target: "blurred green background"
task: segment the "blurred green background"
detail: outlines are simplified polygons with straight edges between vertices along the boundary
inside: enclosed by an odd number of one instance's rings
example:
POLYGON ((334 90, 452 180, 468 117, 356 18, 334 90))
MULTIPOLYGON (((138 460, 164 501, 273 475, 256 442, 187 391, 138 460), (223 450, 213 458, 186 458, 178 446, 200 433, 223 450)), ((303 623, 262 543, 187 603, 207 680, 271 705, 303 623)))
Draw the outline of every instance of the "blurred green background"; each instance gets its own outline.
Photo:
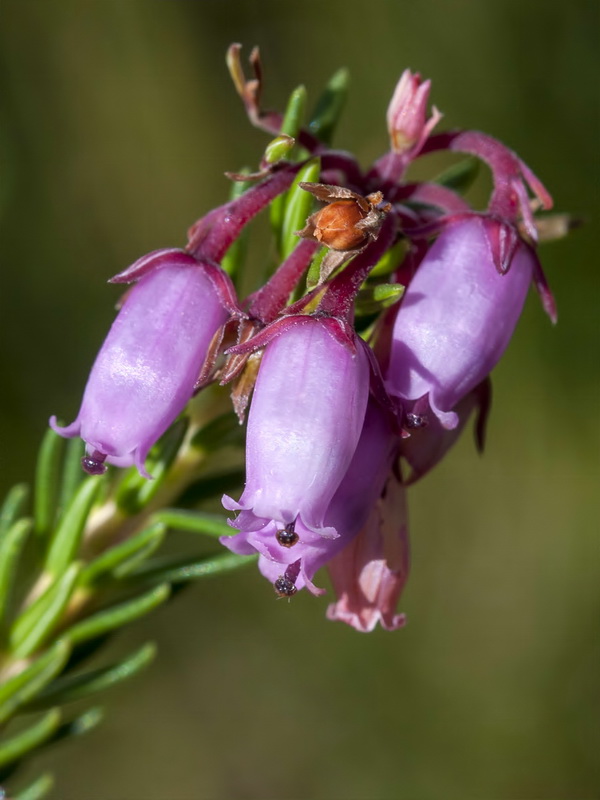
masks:
MULTIPOLYGON (((558 300, 560 324, 553 330, 532 295, 512 345, 497 372, 487 454, 481 461, 467 435, 442 466, 410 494, 413 573, 401 604, 410 621, 403 631, 365 636, 323 618, 328 598, 275 602, 269 586, 253 569, 197 585, 114 644, 119 653, 150 637, 160 642, 160 661, 141 678, 111 695, 107 722, 85 740, 47 752, 33 770, 51 766, 58 772, 57 800, 259 800, 472 798, 490 800, 547 800, 598 797, 598 629, 598 378, 598 7, 597 1, 478 0, 252 2, 156 0, 3 0, 0 26, 1 298, 0 489, 30 477, 35 453, 49 414, 73 419, 92 358, 113 315, 118 290, 105 286, 106 279, 152 248, 181 245, 188 224, 228 195, 224 171, 255 164, 268 138, 248 127, 223 62, 230 41, 261 45, 266 74, 266 106, 281 107, 292 88, 305 82, 313 101, 335 68, 349 67, 353 90, 335 143, 356 152, 364 165, 386 148, 385 110, 396 81, 406 65, 433 79, 432 101, 446 114, 442 125, 484 129, 517 150, 553 192, 557 208, 585 217, 588 223, 566 240, 542 247, 542 259, 558 300)), ((472 197, 483 200, 484 179, 472 197)))

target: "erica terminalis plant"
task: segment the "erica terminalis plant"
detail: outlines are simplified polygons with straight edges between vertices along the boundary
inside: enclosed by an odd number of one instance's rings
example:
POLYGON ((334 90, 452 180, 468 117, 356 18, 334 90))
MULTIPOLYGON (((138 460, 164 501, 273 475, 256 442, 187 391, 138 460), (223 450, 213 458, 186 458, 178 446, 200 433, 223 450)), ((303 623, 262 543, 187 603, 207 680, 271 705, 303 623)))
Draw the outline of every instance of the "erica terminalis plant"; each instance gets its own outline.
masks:
POLYGON ((552 322, 556 321, 555 304, 538 257, 538 240, 565 234, 565 218, 537 214, 552 207, 551 195, 526 164, 504 144, 478 131, 437 131, 442 114, 429 106, 430 83, 406 69, 386 110, 390 149, 366 169, 349 152, 333 149, 330 141, 346 97, 347 73, 336 73, 312 115, 307 115, 305 89, 295 89, 283 114, 262 108, 262 69, 257 49, 250 56, 253 78, 245 77, 238 44, 227 53, 228 66, 251 123, 270 136, 254 173, 230 173, 231 198, 194 222, 180 248, 167 247, 144 256, 111 280, 126 287, 120 308, 93 365, 76 419, 68 424, 53 416, 41 447, 32 492, 23 484, 8 492, 0 517, 0 609, 2 616, 0 778, 12 798, 42 798, 53 782, 48 774, 19 790, 19 768, 42 748, 90 729, 102 719, 96 696, 149 665, 157 646, 151 642, 114 664, 102 658, 102 646, 115 632, 169 600, 174 588, 255 562, 276 597, 289 599, 304 588, 316 596, 325 593, 322 566, 328 570, 334 594, 325 616, 367 633, 378 625, 392 632, 407 622, 396 606, 409 573, 407 489, 436 466, 474 416, 477 447, 482 450, 491 395, 490 374, 508 346, 531 284, 552 322), (261 213, 269 215, 276 257, 265 283, 244 298, 237 292, 245 266, 246 228, 261 213), (210 557, 174 559, 160 553, 171 529, 219 539, 223 549, 210 557), (432 182, 406 180, 407 167, 422 156, 437 149, 466 154, 465 160, 432 182), (490 168, 494 184, 486 209, 473 209, 463 196, 480 161, 490 168), (222 497, 223 514, 208 514, 202 504, 222 497), (72 715, 70 702, 89 698, 89 710, 72 715))

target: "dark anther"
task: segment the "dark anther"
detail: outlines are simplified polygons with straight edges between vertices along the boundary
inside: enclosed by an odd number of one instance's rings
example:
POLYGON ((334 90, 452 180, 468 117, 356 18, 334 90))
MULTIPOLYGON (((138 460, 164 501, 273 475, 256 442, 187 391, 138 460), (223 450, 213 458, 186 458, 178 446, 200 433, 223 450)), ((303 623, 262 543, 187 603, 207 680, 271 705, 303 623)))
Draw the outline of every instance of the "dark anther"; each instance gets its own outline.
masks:
POLYGON ((84 456, 81 460, 82 467, 85 472, 91 475, 101 475, 106 472, 107 468, 104 462, 106 457, 106 455, 95 450, 91 455, 84 456))
POLYGON ((299 541, 299 537, 294 528, 295 523, 293 522, 285 526, 285 528, 277 531, 276 538, 279 544, 284 547, 289 548, 295 545, 299 541))
POLYGON ((280 597, 291 597, 297 592, 297 588, 292 580, 284 576, 280 576, 274 583, 274 587, 276 594, 280 597))
POLYGON ((422 415, 411 413, 406 414, 406 427, 412 429, 427 427, 428 423, 428 418, 426 415, 422 415))

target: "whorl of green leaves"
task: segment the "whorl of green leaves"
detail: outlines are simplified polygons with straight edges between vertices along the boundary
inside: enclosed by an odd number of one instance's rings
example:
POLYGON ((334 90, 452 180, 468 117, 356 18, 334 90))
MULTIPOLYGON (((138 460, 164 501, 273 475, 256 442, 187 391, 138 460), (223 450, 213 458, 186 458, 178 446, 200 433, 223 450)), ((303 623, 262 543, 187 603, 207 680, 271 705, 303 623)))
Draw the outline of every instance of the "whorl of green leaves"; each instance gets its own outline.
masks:
POLYGON ((184 558, 166 557, 159 552, 170 530, 211 538, 233 533, 223 517, 185 507, 220 493, 223 485, 240 484, 241 470, 200 479, 199 470, 207 456, 224 445, 243 446, 239 425, 232 426, 230 413, 191 430, 187 419, 179 419, 152 450, 147 464, 155 480, 144 481, 133 468, 127 471, 109 470, 105 476, 86 477, 81 469, 82 442, 66 442, 49 429, 40 449, 32 501, 27 486, 18 484, 8 494, 0 510, 0 797, 5 786, 12 800, 36 800, 47 795, 54 783, 53 775, 43 774, 21 790, 13 788, 23 764, 41 749, 92 730, 102 719, 103 709, 95 704, 74 714, 69 709, 74 700, 96 703, 99 696, 142 671, 154 660, 158 646, 150 641, 111 664, 102 663, 102 646, 122 628, 154 610, 170 598, 174 587, 183 587, 194 580, 238 568, 254 560, 224 551, 184 558), (96 664, 86 666, 93 654, 96 664))

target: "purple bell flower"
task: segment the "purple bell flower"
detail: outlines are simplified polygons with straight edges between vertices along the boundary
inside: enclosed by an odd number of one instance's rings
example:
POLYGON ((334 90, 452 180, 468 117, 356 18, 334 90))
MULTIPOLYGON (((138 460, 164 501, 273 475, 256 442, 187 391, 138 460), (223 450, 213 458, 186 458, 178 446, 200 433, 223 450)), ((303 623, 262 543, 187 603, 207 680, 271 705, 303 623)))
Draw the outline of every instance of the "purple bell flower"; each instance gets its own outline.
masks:
POLYGON ((399 439, 393 432, 385 415, 374 400, 370 399, 360 437, 351 462, 325 514, 325 525, 335 530, 339 536, 333 539, 305 529, 301 522, 278 537, 277 528, 272 522, 260 530, 220 540, 236 552, 260 552, 259 567, 262 574, 273 583, 279 594, 286 594, 280 589, 287 588, 287 595, 307 586, 315 595, 323 593, 311 582, 315 573, 351 542, 365 524, 383 489, 398 447, 399 439), (254 549, 237 550, 241 546, 254 549))
POLYGON ((458 423, 458 416, 453 410, 457 403, 487 376, 499 360, 508 344, 520 315, 537 263, 533 250, 521 240, 517 242, 508 271, 500 274, 494 263, 488 228, 495 225, 494 221, 472 216, 448 225, 430 248, 405 292, 394 324, 390 363, 385 377, 388 392, 401 400, 405 414, 426 415, 428 405, 446 429, 454 429, 458 423))
POLYGON ((56 432, 66 437, 81 436, 87 446, 83 466, 91 474, 105 471, 104 461, 122 467, 135 465, 143 476, 150 477, 143 466, 149 449, 174 421, 191 397, 213 335, 229 317, 210 273, 217 267, 207 267, 180 250, 155 251, 142 259, 115 280, 139 280, 129 293, 104 342, 91 371, 77 418, 72 424, 62 428, 52 417, 50 424, 56 432))
POLYGON ((336 529, 337 519, 326 520, 326 512, 352 460, 363 426, 369 390, 369 364, 361 342, 351 347, 337 335, 338 323, 334 320, 303 316, 289 319, 290 324, 267 344, 260 367, 249 414, 246 453, 247 482, 239 503, 226 496, 222 499, 225 508, 241 512, 231 524, 241 533, 220 540, 235 553, 246 554, 257 552, 263 557, 261 567, 273 581, 280 594, 288 595, 305 585, 318 593, 311 580, 323 551, 344 532, 336 529))

